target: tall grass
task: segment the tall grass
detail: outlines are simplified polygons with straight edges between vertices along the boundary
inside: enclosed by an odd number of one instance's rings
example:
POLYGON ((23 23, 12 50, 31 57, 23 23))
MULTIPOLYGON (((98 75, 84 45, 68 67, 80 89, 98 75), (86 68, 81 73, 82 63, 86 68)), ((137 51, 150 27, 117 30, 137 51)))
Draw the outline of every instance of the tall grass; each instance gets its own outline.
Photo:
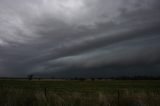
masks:
MULTIPOLYGON (((58 91, 46 88, 41 87, 37 85, 37 88, 29 88, 13 87, 6 84, 7 85, 1 86, 0 87, 0 106, 160 106, 160 90, 157 86, 157 88, 148 88, 150 89, 145 88, 141 89, 133 88, 117 88, 113 89, 111 88, 107 89, 103 88, 103 90, 99 90, 89 91, 93 89, 86 88, 88 89, 83 91, 70 90, 64 89, 60 91, 58 91)), ((67 86, 68 89, 72 89, 72 87, 68 88, 67 86)), ((56 85, 57 88, 60 85, 56 85)), ((85 88, 85 86, 82 87, 85 88)), ((90 83, 92 82, 87 82, 90 83)))

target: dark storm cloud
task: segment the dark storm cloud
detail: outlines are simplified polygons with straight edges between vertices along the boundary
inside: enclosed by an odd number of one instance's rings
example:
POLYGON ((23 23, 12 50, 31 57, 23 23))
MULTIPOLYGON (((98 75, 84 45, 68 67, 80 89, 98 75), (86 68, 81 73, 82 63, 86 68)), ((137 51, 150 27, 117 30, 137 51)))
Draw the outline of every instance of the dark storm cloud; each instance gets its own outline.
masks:
MULTIPOLYGON (((70 70, 79 70, 74 72, 76 76, 81 73, 86 75, 90 74, 90 70, 94 70, 94 75, 97 74, 102 75, 107 73, 106 71, 109 70, 108 73, 116 74, 115 70, 122 71, 122 69, 126 68, 126 72, 123 72, 125 76, 134 72, 129 72, 128 67, 131 69, 143 70, 134 73, 144 74, 149 75, 150 71, 148 70, 145 71, 145 67, 151 67, 147 69, 151 69, 158 70, 160 61, 160 41, 160 15, 159 0, 117 0, 87 0, 89 1, 81 0, 33 0, 35 1, 29 0, 25 1, 19 0, 9 1, 11 0, 0 0, 0 24, 1 22, 0 31, 0 75, 3 76, 5 75, 12 76, 26 75, 32 73, 36 74, 49 75, 56 72, 57 76, 64 75, 74 73, 70 70)), ((155 73, 160 74, 157 70, 155 73)))

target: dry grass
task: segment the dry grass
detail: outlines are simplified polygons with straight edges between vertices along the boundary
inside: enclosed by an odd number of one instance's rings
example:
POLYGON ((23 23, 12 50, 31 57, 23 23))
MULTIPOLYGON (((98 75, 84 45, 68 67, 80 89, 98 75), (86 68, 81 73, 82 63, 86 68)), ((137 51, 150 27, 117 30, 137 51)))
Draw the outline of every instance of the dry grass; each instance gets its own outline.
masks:
MULTIPOLYGON (((139 85, 136 87, 129 88, 126 84, 122 84, 124 87, 114 89, 115 84, 113 83, 115 82, 109 82, 112 83, 109 87, 104 87, 104 82, 75 82, 71 83, 68 87, 63 81, 64 84, 60 85, 54 85, 54 88, 50 87, 50 89, 44 89, 43 83, 35 83, 38 85, 32 85, 31 83, 25 86, 26 85, 15 85, 18 83, 16 82, 12 85, 6 82, 5 81, 5 85, 1 85, 0 88, 0 106, 160 106, 160 91, 159 86, 157 82, 156 86, 152 86, 151 88, 146 88, 145 86, 138 88, 139 85), (88 84, 94 84, 95 87, 94 89, 92 85, 89 86, 88 84), (74 84, 76 84, 79 83, 79 86, 75 86, 74 84), (30 85, 29 89, 28 85, 30 85), (112 85, 113 87, 110 86, 112 85)), ((21 82, 22 84, 28 82, 21 82)), ((123 82, 119 82, 117 83, 121 83, 123 82)))

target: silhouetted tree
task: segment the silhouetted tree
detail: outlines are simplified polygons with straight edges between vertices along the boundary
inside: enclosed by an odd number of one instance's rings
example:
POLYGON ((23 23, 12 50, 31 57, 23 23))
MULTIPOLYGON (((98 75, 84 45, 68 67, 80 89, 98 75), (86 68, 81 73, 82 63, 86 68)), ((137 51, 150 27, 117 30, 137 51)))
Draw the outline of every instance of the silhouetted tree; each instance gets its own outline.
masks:
POLYGON ((33 79, 33 75, 28 75, 28 80, 32 80, 33 79))
POLYGON ((95 78, 91 78, 92 81, 95 81, 95 78))
POLYGON ((51 78, 52 79, 56 79, 53 75, 51 78))

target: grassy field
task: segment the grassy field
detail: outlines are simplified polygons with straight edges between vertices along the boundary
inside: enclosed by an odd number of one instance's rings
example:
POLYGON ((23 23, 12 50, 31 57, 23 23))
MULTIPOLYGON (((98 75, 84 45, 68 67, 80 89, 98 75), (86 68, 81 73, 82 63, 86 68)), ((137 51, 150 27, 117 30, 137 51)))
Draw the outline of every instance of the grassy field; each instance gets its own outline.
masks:
POLYGON ((117 80, 97 81, 50 81, 44 80, 40 81, 14 80, 0 80, 0 106, 160 106, 160 81, 158 80, 134 81, 124 80, 126 81, 121 80, 117 80))

